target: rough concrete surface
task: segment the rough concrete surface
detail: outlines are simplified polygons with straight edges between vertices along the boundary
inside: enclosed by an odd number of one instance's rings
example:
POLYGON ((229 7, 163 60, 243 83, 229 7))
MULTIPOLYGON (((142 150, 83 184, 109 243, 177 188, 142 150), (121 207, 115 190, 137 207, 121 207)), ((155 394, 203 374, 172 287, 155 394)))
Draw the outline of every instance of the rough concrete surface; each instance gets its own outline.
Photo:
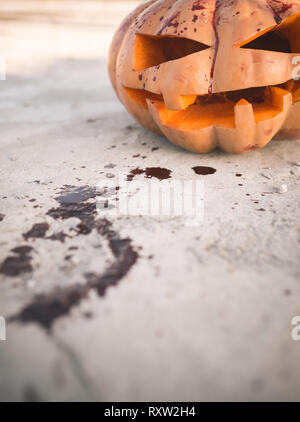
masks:
MULTIPOLYGON (((111 400, 300 400, 300 342, 291 340, 292 318, 300 313, 300 226, 299 221, 300 141, 272 142, 265 149, 238 156, 218 152, 197 156, 170 145, 167 140, 146 131, 133 121, 116 98, 108 80, 106 60, 109 43, 114 30, 125 14, 133 8, 134 3, 92 2, 10 2, 1 3, 0 51, 6 62, 7 79, 1 82, 0 118, 1 124, 0 313, 7 321, 7 341, 0 341, 0 397, 1 401, 111 400), (186 227, 183 217, 118 216, 105 221, 96 212, 95 184, 106 179, 117 183, 119 173, 127 174, 136 168, 159 167, 170 169, 173 179, 205 180, 204 221, 197 227, 186 227), (214 174, 203 176, 194 173, 193 166, 208 166, 217 169, 214 174)), ((144 173, 134 179, 145 180, 144 173)))

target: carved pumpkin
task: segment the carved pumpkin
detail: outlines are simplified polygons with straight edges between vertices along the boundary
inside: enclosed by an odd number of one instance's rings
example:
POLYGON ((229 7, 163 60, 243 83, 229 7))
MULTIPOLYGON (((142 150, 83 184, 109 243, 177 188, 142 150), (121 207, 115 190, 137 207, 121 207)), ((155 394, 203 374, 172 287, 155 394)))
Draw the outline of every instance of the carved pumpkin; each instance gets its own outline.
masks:
POLYGON ((119 98, 131 114, 145 127, 155 132, 162 133, 173 143, 191 151, 202 153, 210 151, 217 147, 232 153, 240 153, 263 147, 274 137, 288 139, 300 138, 300 82, 295 79, 300 61, 300 0, 149 0, 139 6, 126 18, 117 31, 111 45, 109 57, 109 72, 112 83, 119 98))

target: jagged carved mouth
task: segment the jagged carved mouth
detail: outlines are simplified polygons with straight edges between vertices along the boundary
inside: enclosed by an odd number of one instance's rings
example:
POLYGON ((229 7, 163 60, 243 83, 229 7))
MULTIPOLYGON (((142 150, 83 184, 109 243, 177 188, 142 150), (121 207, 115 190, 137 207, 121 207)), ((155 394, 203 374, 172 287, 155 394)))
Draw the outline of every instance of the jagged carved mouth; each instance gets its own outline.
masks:
MULTIPOLYGON (((274 118, 281 113, 290 105, 291 97, 294 103, 300 100, 300 81, 290 80, 282 84, 251 88, 226 92, 213 93, 206 95, 182 95, 173 102, 165 96, 165 102, 163 96, 152 93, 146 89, 152 89, 151 84, 143 85, 144 89, 124 87, 126 93, 131 100, 141 105, 146 109, 154 107, 158 113, 160 121, 165 125, 186 130, 194 130, 213 125, 234 128, 236 124, 236 115, 240 107, 248 105, 248 116, 253 115, 253 119, 256 123, 274 118), (173 104, 176 110, 166 108, 173 104)), ((149 72, 153 81, 156 80, 157 74, 151 74, 150 70, 168 62, 182 59, 197 53, 203 54, 213 47, 192 39, 166 34, 159 32, 153 35, 137 33, 135 41, 133 71, 149 72)), ((300 54, 300 14, 297 13, 279 24, 258 31, 253 37, 235 45, 236 48, 263 52, 276 52, 282 54, 300 54)), ((213 56, 218 52, 218 46, 216 41, 213 56)), ((213 77, 214 62, 212 62, 211 73, 213 77)), ((213 92, 211 84, 207 92, 213 92)))
POLYGON ((124 88, 125 92, 131 100, 148 110, 148 101, 154 106, 159 114, 162 124, 182 130, 195 130, 214 125, 232 128, 235 128, 235 116, 239 108, 248 104, 252 105, 252 112, 256 123, 274 118, 281 113, 290 103, 292 95, 292 101, 296 102, 300 100, 300 81, 291 80, 286 83, 274 86, 252 88, 240 90, 197 96, 193 95, 181 96, 182 110, 171 110, 166 107, 162 95, 155 94, 145 90, 132 88, 124 88))

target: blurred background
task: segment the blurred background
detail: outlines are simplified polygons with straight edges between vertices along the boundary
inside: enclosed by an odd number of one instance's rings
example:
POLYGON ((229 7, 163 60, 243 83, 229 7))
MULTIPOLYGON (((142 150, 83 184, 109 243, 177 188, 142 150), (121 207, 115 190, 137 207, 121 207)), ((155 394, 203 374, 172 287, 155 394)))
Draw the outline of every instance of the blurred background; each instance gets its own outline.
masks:
POLYGON ((40 129, 42 123, 48 125, 61 122, 68 122, 72 119, 84 119, 99 114, 101 101, 105 102, 105 112, 109 112, 118 105, 108 77, 107 66, 107 56, 111 40, 114 32, 122 20, 135 6, 138 2, 116 1, 55 0, 11 1, 0 0, 0 54, 6 66, 6 82, 1 85, 0 123, 5 134, 6 127, 10 137, 18 136, 19 131, 28 130, 30 121, 32 131, 40 129), (12 122, 15 127, 5 126, 12 122))
POLYGON ((43 69, 59 60, 72 59, 106 60, 109 45, 114 31, 122 19, 139 1, 133 1, 61 0, 52 1, 48 0, 1 0, 0 17, 1 23, 0 36, 0 52, 6 57, 7 67, 7 73, 22 74, 43 69))

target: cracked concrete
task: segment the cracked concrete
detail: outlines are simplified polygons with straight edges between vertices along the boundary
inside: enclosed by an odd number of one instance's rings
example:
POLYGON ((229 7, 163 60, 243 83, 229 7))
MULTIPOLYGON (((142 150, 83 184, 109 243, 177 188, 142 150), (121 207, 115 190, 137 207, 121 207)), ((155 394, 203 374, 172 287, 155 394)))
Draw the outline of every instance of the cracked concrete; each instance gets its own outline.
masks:
MULTIPOLYGON (((300 226, 299 221, 300 141, 274 141, 265 149, 240 156, 233 156, 219 152, 198 156, 173 147, 164 139, 146 131, 133 121, 116 99, 107 77, 106 60, 108 48, 114 29, 134 3, 88 2, 47 2, 43 4, 12 1, 0 13, 1 25, 0 50, 7 62, 7 81, 1 81, 1 141, 0 266, 10 256, 20 259, 21 271, 14 275, 0 272, 0 314, 7 318, 7 341, 0 341, 0 400, 46 401, 65 400, 300 400, 300 342, 292 341, 292 317, 300 314, 300 226), (66 185, 92 188, 109 173, 117 183, 119 174, 128 175, 133 168, 162 167, 172 171, 172 179, 205 180, 205 213, 203 223, 197 227, 185 227, 184 218, 112 217, 107 228, 95 213, 95 196, 82 199, 86 214, 60 219, 48 210, 60 208, 59 196, 66 194, 66 185), (22 321, 21 312, 34 303, 47 303, 48 311, 56 314, 50 331, 39 322, 40 314, 22 321), (209 166, 217 170, 203 177, 192 170, 194 166, 209 166), (24 271, 22 254, 12 250, 25 246, 31 269, 24 271), (64 312, 67 301, 66 292, 74 292, 75 286, 77 294, 68 312, 64 312), (101 296, 95 285, 105 274, 108 285, 101 296), (118 272, 120 260, 126 264, 126 271, 118 272), (287 185, 287 193, 279 193, 282 185, 287 185), (126 247, 132 248, 128 260, 126 247)), ((144 180, 144 174, 138 174, 134 180, 144 180)))

